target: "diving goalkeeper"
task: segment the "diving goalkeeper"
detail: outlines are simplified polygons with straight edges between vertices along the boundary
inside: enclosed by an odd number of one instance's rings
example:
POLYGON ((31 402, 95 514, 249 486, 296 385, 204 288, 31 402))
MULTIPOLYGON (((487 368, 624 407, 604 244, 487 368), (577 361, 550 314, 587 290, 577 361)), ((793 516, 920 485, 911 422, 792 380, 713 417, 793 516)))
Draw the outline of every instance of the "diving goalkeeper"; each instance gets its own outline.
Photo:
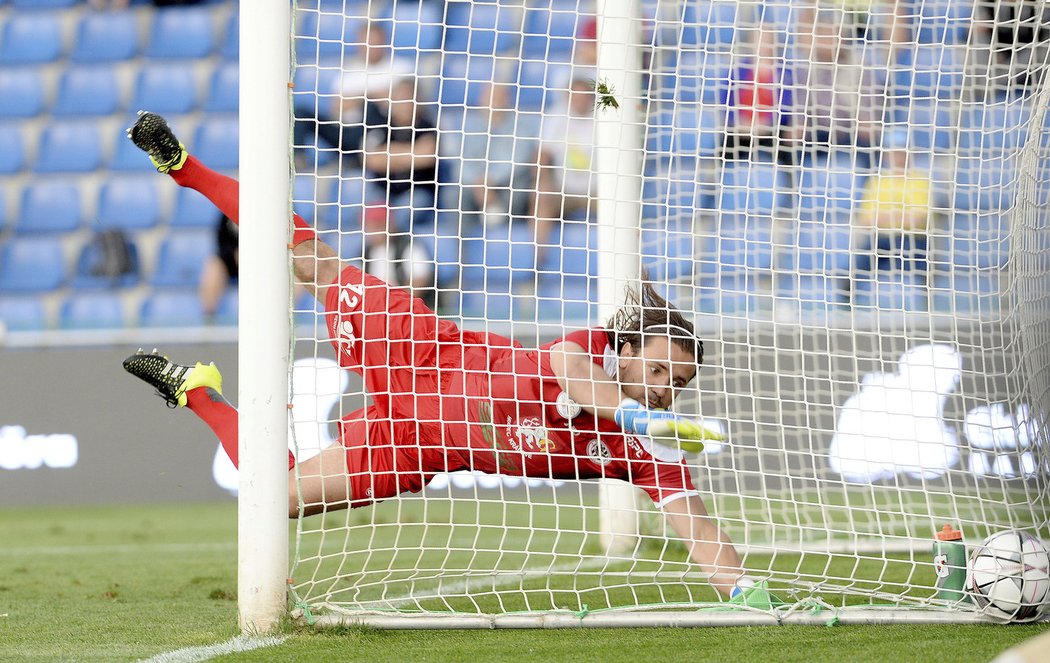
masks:
MULTIPOLYGON (((292 250, 295 277, 325 306, 327 326, 341 366, 362 375, 374 403, 342 418, 339 442, 301 464, 297 478, 289 453, 289 517, 372 504, 403 493, 420 491, 436 473, 464 470, 539 478, 565 479, 618 478, 633 483, 651 497, 717 590, 731 597, 753 586, 731 541, 710 518, 677 447, 700 449, 705 438, 719 437, 700 423, 669 411, 680 391, 694 379, 704 353, 691 323, 647 284, 605 327, 577 331, 535 350, 498 335, 461 329, 406 293, 342 261, 298 215, 294 215, 292 250)), ((237 412, 221 395, 221 374, 213 364, 178 365, 158 354, 138 353, 124 361, 126 371, 150 384, 171 406, 188 407, 212 429, 236 466, 237 462, 237 412)), ((208 197, 229 219, 239 223, 239 183, 204 166, 181 145, 161 116, 143 112, 128 133, 135 145, 147 152, 158 171, 208 197)))

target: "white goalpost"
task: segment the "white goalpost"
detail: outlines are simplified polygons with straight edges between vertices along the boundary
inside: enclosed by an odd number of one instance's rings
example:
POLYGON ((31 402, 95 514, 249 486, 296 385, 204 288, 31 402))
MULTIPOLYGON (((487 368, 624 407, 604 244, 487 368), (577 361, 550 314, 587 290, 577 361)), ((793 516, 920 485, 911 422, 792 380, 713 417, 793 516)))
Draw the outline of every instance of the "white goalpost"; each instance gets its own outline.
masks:
POLYGON ((949 524, 972 547, 993 532, 1018 528, 1050 541, 1050 117, 1050 11, 1021 15, 982 0, 834 3, 803 0, 448 0, 302 0, 292 3, 241 3, 241 214, 260 219, 242 230, 240 599, 242 629, 268 631, 285 615, 316 625, 367 624, 385 628, 528 628, 990 621, 974 605, 939 587, 934 534, 949 524), (576 330, 605 325, 643 275, 696 325, 706 361, 676 407, 726 434, 684 460, 709 513, 733 541, 749 574, 780 600, 744 607, 717 594, 650 496, 627 482, 522 476, 525 456, 545 453, 550 419, 491 421, 491 450, 502 471, 437 473, 421 488, 376 504, 299 519, 288 551, 284 454, 288 433, 299 465, 340 441, 342 419, 388 393, 366 393, 362 380, 338 366, 320 304, 288 287, 288 201, 346 261, 407 289, 460 328, 497 334, 534 349, 576 330), (401 140, 412 144, 413 158, 374 157, 401 140))

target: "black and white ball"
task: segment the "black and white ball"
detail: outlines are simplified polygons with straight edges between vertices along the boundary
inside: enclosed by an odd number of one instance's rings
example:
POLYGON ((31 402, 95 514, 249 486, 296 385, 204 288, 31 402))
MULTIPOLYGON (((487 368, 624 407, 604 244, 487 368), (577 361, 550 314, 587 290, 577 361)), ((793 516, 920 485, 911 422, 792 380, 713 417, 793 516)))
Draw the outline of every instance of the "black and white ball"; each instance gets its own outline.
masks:
POLYGON ((992 534, 981 545, 972 551, 967 576, 966 588, 975 603, 984 613, 997 619, 1016 622, 1037 620, 1050 606, 1050 552, 1041 540, 1025 532, 1013 530, 992 534))

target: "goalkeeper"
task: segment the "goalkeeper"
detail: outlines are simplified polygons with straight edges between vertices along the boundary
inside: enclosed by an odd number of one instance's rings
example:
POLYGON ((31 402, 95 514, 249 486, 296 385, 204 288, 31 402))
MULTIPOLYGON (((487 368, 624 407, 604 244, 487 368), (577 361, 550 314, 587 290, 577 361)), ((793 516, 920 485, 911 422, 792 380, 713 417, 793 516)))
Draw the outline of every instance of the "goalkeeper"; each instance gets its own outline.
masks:
MULTIPOLYGON (((341 366, 362 375, 373 404, 344 417, 340 424, 340 442, 301 464, 297 478, 294 458, 289 453, 289 514, 292 518, 338 509, 368 505, 402 493, 420 491, 436 473, 462 470, 553 479, 617 478, 642 488, 663 512, 715 588, 730 597, 753 586, 732 543, 707 513, 677 446, 698 451, 704 439, 719 436, 697 422, 668 411, 680 391, 695 377, 704 350, 690 323, 647 284, 613 319, 608 327, 579 331, 535 350, 494 334, 464 330, 441 318, 408 293, 346 264, 295 214, 292 247, 294 274, 326 308, 328 329, 341 366)), ((138 353, 124 361, 125 370, 153 386, 170 405, 188 407, 214 431, 233 462, 237 464, 237 412, 221 395, 221 376, 214 365, 180 366, 157 354, 138 353)), ((147 153, 159 171, 205 195, 234 222, 239 222, 239 183, 211 170, 186 152, 159 115, 143 112, 128 133, 132 141, 147 153)))

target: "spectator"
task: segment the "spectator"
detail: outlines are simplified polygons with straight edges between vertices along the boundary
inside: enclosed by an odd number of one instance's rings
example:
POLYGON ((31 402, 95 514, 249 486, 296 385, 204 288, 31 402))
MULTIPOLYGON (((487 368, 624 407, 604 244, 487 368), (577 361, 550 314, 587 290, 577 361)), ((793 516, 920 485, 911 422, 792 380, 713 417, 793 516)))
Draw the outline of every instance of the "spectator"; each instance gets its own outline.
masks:
POLYGON ((597 18, 593 16, 581 16, 578 25, 573 54, 573 64, 579 66, 593 68, 597 66, 597 18))
POLYGON ((436 302, 436 293, 434 288, 435 269, 432 257, 420 241, 414 240, 410 233, 393 231, 389 209, 382 205, 370 205, 365 207, 363 224, 364 238, 363 256, 365 271, 395 286, 408 288, 413 295, 423 300, 428 307, 433 308, 436 302))
POLYGON ((792 127, 792 106, 791 75, 785 66, 784 49, 775 31, 769 26, 762 24, 756 31, 751 45, 753 53, 733 72, 729 97, 729 109, 723 154, 728 159, 774 160, 789 165, 794 162, 794 138, 798 131, 792 127))
MULTIPOLYGON (((322 94, 331 93, 332 103, 326 107, 320 104, 308 107, 302 106, 296 109, 295 144, 301 146, 309 144, 311 135, 318 136, 331 146, 339 149, 343 163, 359 170, 362 164, 362 140, 368 128, 383 123, 382 113, 377 107, 389 98, 391 89, 396 83, 413 75, 411 62, 394 57, 387 32, 378 22, 368 22, 361 27, 356 44, 357 53, 342 65, 343 73, 336 90, 320 90, 322 94)), ((324 100, 327 96, 319 96, 317 100, 324 100)))
POLYGON ((460 180, 464 192, 463 209, 482 212, 487 225, 507 222, 509 215, 532 215, 531 189, 535 180, 535 166, 538 147, 537 126, 515 111, 511 104, 511 87, 505 84, 493 82, 482 93, 480 107, 468 108, 464 119, 461 145, 457 155, 461 158, 460 180))
POLYGON ((910 274, 924 281, 926 272, 927 230, 931 207, 931 181, 928 173, 912 168, 909 162, 908 131, 902 127, 886 131, 883 137, 880 170, 869 178, 855 224, 858 251, 857 270, 859 278, 877 279, 879 275, 896 274, 910 274))
POLYGON ((796 71, 798 96, 797 106, 804 115, 804 120, 798 128, 808 150, 827 152, 835 145, 866 147, 873 145, 881 115, 880 95, 872 94, 871 72, 867 72, 854 45, 855 41, 844 37, 845 25, 843 12, 827 9, 805 12, 802 18, 798 44, 803 57, 796 71))
POLYGON ((367 126, 364 142, 364 167, 366 179, 386 191, 386 205, 394 209, 403 209, 416 220, 425 215, 432 215, 436 198, 437 172, 437 128, 415 99, 416 85, 414 78, 399 79, 392 87, 390 100, 375 104, 381 121, 375 125, 367 126))
POLYGON ((978 58, 987 65, 988 85, 994 93, 1005 94, 1035 86, 1045 73, 1045 68, 1037 64, 1045 61, 1047 51, 1050 47, 1050 6, 1028 0, 983 0, 975 5, 973 44, 984 47, 972 51, 971 57, 978 58))
POLYGON ((204 314, 208 319, 212 319, 228 286, 238 279, 238 253, 239 235, 238 226, 230 221, 225 215, 220 215, 216 228, 217 251, 209 257, 203 266, 198 287, 198 292, 204 314))
POLYGON ((536 204, 536 240, 541 246, 547 243, 555 222, 562 220, 572 213, 583 211, 589 217, 594 208, 596 182, 593 176, 593 163, 595 144, 595 96, 593 80, 578 74, 572 79, 565 107, 545 117, 541 134, 536 204))

